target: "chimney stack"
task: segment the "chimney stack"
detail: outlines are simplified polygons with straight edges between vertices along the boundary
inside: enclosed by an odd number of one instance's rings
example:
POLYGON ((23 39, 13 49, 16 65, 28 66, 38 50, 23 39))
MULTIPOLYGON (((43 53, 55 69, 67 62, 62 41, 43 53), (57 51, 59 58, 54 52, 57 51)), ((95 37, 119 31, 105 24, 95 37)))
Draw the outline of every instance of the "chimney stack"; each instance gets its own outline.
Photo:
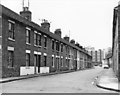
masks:
POLYGON ((60 38, 61 36, 61 29, 56 29, 54 33, 55 34, 59 36, 60 38))
POLYGON ((69 42, 69 37, 67 36, 65 36, 64 39, 65 40, 69 42))
POLYGON ((32 15, 31 11, 29 11, 29 0, 28 1, 28 5, 26 6, 24 6, 24 0, 23 1, 23 11, 20 12, 20 15, 30 21, 31 21, 32 15))
POLYGON ((73 38, 70 42, 70 43, 75 45, 75 40, 73 38))
POLYGON ((42 24, 41 22, 41 27, 45 29, 45 30, 49 32, 50 30, 50 23, 46 20, 44 18, 42 24))

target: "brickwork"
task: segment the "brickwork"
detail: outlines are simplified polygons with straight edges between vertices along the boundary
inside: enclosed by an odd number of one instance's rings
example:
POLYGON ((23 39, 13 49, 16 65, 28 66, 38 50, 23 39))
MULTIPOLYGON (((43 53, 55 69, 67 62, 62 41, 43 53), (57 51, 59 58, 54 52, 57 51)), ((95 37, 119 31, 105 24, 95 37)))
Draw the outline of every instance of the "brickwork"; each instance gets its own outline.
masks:
POLYGON ((2 76, 2 63, 1 65, 2 61, 2 13, 1 15, 2 11, 2 7, 0 5, 0 79, 2 76))
POLYGON ((117 75, 120 82, 120 5, 114 8, 113 22, 113 48, 112 46, 113 52, 113 62, 112 60, 113 64, 112 66, 113 66, 114 73, 115 71, 116 77, 117 75))
POLYGON ((118 66, 119 70, 118 76, 119 75, 118 77, 120 82, 120 6, 119 4, 118 11, 118 51, 119 51, 118 55, 119 59, 118 57, 118 64, 119 62, 118 66))

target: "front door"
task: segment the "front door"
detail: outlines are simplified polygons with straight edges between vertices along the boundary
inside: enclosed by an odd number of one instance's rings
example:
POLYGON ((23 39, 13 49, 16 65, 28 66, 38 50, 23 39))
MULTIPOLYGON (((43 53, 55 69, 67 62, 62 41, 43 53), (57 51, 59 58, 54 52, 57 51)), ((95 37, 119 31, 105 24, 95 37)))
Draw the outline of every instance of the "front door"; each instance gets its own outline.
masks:
POLYGON ((38 73, 40 73, 40 69, 41 59, 41 55, 38 55, 38 73))
POLYGON ((34 55, 34 71, 35 75, 37 72, 36 72, 37 60, 37 55, 34 55))

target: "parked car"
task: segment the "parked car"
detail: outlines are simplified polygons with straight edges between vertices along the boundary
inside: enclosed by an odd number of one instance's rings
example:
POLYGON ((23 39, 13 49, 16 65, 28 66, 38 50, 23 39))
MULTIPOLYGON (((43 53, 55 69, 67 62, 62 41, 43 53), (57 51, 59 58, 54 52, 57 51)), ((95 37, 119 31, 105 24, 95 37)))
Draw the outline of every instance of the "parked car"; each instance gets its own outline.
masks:
POLYGON ((103 65, 104 70, 105 69, 109 69, 109 66, 107 65, 103 65))

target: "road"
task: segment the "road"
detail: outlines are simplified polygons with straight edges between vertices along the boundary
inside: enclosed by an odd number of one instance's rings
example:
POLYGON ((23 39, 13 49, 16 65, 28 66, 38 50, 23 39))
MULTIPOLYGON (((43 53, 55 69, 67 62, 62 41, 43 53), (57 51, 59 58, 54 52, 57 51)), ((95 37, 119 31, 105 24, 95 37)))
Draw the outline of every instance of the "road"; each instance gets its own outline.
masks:
POLYGON ((108 90, 105 90, 101 88, 99 88, 94 85, 94 81, 97 75, 98 75, 105 70, 100 67, 95 67, 97 68, 87 70, 83 70, 69 73, 60 74, 47 76, 43 76, 27 79, 16 81, 5 83, 2 84, 2 93, 116 93, 116 92, 108 90))

